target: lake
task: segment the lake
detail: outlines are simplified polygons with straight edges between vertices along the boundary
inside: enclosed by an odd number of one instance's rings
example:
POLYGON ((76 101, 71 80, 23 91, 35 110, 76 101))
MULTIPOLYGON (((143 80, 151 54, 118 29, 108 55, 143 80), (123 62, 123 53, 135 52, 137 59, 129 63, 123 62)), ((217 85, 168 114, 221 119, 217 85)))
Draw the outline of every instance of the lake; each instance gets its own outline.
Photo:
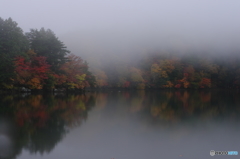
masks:
MULTIPOLYGON (((115 159, 204 159, 213 158, 210 154, 210 150, 221 151, 236 151, 240 152, 240 92, 231 90, 219 91, 221 90, 211 90, 191 91, 181 90, 177 91, 163 90, 161 91, 112 91, 90 92, 83 94, 37 94, 33 95, 29 94, 1 94, 0 101, 0 158, 5 159, 115 159)), ((214 158, 239 158, 239 155, 215 155, 214 158)))

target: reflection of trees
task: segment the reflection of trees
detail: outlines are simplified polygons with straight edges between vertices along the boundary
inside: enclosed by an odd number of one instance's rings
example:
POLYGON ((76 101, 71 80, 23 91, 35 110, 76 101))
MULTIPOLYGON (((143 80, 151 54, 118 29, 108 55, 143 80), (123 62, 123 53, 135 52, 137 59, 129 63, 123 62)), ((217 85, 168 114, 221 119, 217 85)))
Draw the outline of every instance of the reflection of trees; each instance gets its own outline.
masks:
POLYGON ((28 141, 25 147, 26 148, 32 153, 36 153, 39 152, 42 154, 45 152, 50 152, 55 146, 63 137, 67 132, 68 131, 64 128, 64 124, 63 122, 59 123, 53 123, 51 120, 51 123, 48 123, 47 127, 42 128, 36 131, 38 132, 35 133, 31 133, 33 134, 29 135, 28 141))
POLYGON ((56 96, 50 94, 46 95, 30 95, 25 97, 19 96, 3 96, 0 102, 0 116, 4 114, 13 119, 18 129, 16 134, 10 137, 14 140, 15 147, 14 150, 15 154, 20 153, 22 148, 26 148, 32 153, 38 153, 50 152, 55 146, 64 136, 68 131, 69 127, 79 126, 83 120, 87 120, 87 113, 95 103, 95 97, 91 95, 54 95, 56 96))
POLYGON ((3 96, 0 100, 0 116, 5 115, 17 125, 16 133, 11 133, 9 136, 13 142, 13 153, 11 159, 22 152, 20 151, 24 148, 28 150, 32 153, 41 153, 50 152, 55 146, 66 134, 71 127, 79 126, 81 122, 87 119, 88 112, 93 105, 98 105, 98 109, 107 108, 106 115, 110 118, 118 114, 124 116, 126 112, 130 113, 134 118, 140 114, 144 122, 159 123, 166 126, 178 122, 189 122, 194 124, 196 120, 201 121, 215 119, 231 119, 234 121, 239 119, 238 115, 240 111, 240 103, 239 94, 229 91, 193 91, 179 90, 177 91, 158 91, 154 92, 142 91, 133 91, 94 93, 83 95, 38 95, 12 96, 14 95, 3 96))
POLYGON ((130 101, 131 108, 135 108, 134 110, 142 112, 147 115, 151 115, 151 118, 155 121, 169 121, 173 122, 186 121, 191 121, 197 119, 212 119, 225 118, 233 117, 231 118, 237 117, 237 113, 240 113, 240 108, 238 107, 240 100, 237 93, 235 93, 228 91, 222 92, 224 91, 188 91, 184 90, 182 91, 164 91, 150 92, 143 94, 145 95, 140 95, 136 96, 132 95, 131 102, 130 101))
POLYGON ((143 104, 145 92, 142 90, 138 90, 136 94, 132 96, 130 103, 131 106, 130 109, 131 112, 136 112, 142 109, 143 105, 142 102, 143 104))

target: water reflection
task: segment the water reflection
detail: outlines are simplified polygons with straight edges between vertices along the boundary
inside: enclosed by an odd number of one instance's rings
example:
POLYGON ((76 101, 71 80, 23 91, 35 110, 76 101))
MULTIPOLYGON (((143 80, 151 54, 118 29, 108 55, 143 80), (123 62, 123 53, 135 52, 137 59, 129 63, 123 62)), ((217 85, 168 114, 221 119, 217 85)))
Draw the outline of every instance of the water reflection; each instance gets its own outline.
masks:
POLYGON ((13 96, 13 95, 2 96, 0 103, 0 115, 2 118, 0 121, 0 138, 1 142, 0 149, 0 158, 12 158, 21 152, 23 148, 28 150, 32 153, 36 153, 38 152, 41 154, 45 153, 49 153, 55 146, 66 134, 70 128, 75 127, 80 125, 82 121, 87 119, 87 113, 95 103, 95 99, 90 95, 54 95, 48 94, 46 95, 26 95, 28 96, 17 95, 13 96), (6 150, 6 149, 12 153, 8 153, 4 150, 6 150))
MULTIPOLYGON (((239 120, 238 115, 240 111, 240 100, 238 92, 228 91, 183 91, 146 91, 128 92, 130 91, 122 92, 112 92, 103 96, 105 98, 97 99, 99 103, 105 103, 100 107, 108 106, 110 107, 117 106, 126 108, 128 112, 140 114, 144 116, 152 121, 170 123, 170 122, 175 123, 183 121, 196 120, 200 120, 225 119, 239 120)), ((115 109, 115 114, 118 114, 117 109, 115 109)))
MULTIPOLYGON (((50 154, 54 149, 72 129, 80 126, 84 120, 88 124, 87 118, 96 119, 90 127, 87 133, 96 134, 95 140, 103 142, 110 142, 111 139, 116 142, 122 143, 123 145, 118 145, 120 154, 125 140, 129 142, 131 138, 136 141, 139 140, 138 146, 151 142, 157 144, 155 146, 159 145, 158 141, 169 143, 169 141, 178 142, 182 137, 186 142, 190 138, 197 140, 192 134, 198 134, 198 138, 205 138, 204 135, 214 135, 206 131, 206 122, 216 126, 216 131, 222 131, 219 126, 224 122, 239 126, 234 130, 239 131, 240 118, 238 115, 240 112, 240 100, 238 92, 228 91, 186 91, 116 91, 87 93, 86 95, 75 95, 53 94, 33 95, 29 94, 19 95, 2 95, 0 102, 0 158, 15 158, 21 154, 24 149, 33 155, 38 154, 50 154), (94 107, 95 113, 88 117, 89 111, 94 107), (146 131, 149 134, 155 134, 156 137, 145 136, 146 131), (157 135, 161 131, 162 138, 157 135), (136 132, 133 135, 130 131, 136 132), (99 117, 100 112, 103 117, 99 117), (112 136, 118 136, 118 139, 112 136), (140 143, 143 139, 144 143, 140 143)), ((101 144, 99 145, 89 138, 90 141, 83 139, 82 145, 89 141, 90 147, 100 146, 94 150, 103 148, 101 144)), ((74 139, 81 138, 80 136, 71 136, 73 139, 71 145, 74 139)), ((113 147, 109 147, 113 152, 118 153, 113 147)), ((80 145, 81 141, 76 144, 80 145)))
POLYGON ((239 119, 237 115, 240 111, 239 103, 240 101, 238 93, 229 91, 222 92, 216 91, 177 91, 173 92, 169 91, 151 93, 148 93, 148 96, 145 102, 146 102, 147 107, 143 108, 143 112, 151 114, 151 118, 155 120, 163 121, 176 122, 196 120, 218 120, 219 118, 224 119, 230 119, 237 120, 239 119))

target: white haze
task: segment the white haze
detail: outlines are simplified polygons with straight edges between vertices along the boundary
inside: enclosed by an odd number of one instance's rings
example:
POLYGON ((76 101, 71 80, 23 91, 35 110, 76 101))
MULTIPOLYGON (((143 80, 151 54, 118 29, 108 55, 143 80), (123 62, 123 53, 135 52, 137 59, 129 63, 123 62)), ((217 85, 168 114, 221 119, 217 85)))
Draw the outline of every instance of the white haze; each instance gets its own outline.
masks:
POLYGON ((117 55, 130 55, 134 56, 138 53, 146 53, 161 50, 167 50, 181 52, 197 52, 206 51, 220 53, 240 52, 240 22, 239 18, 240 14, 240 1, 236 0, 227 1, 221 0, 168 0, 164 1, 158 0, 145 1, 141 0, 130 0, 126 1, 120 0, 93 0, 95 1, 75 0, 64 1, 54 0, 49 1, 45 0, 40 1, 24 0, 18 1, 8 0, 10 1, 0 0, 1 4, 0 16, 5 19, 10 17, 19 24, 19 25, 26 33, 31 28, 39 29, 42 27, 52 29, 62 42, 64 42, 70 51, 85 58, 96 55, 105 57, 117 55))

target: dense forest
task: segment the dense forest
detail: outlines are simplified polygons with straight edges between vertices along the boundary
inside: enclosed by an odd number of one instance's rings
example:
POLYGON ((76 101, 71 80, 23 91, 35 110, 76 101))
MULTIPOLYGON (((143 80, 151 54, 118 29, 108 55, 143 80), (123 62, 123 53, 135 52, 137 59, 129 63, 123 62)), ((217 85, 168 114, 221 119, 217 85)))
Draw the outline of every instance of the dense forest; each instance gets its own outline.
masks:
POLYGON ((95 78, 89 71, 87 62, 82 60, 81 57, 71 54, 64 44, 59 40, 51 30, 42 28, 40 30, 32 29, 28 32, 24 34, 21 28, 11 18, 4 20, 0 18, 0 72, 1 70, 0 81, 1 89, 18 89, 20 88, 26 90, 39 90, 43 89, 47 90, 58 89, 76 89, 81 90, 87 87, 95 86, 95 78))
POLYGON ((158 53, 150 53, 137 59, 133 62, 127 62, 123 63, 119 62, 112 63, 111 67, 102 67, 101 71, 98 67, 99 75, 92 71, 97 75, 96 78, 98 85, 109 87, 117 87, 130 88, 147 89, 170 88, 178 89, 183 88, 181 89, 224 88, 239 88, 240 84, 240 57, 238 53, 212 55, 200 53, 188 53, 181 55, 174 53, 166 53, 162 54, 158 53))
POLYGON ((0 89, 15 90, 22 90, 23 88, 27 90, 51 90, 55 89, 68 90, 82 90, 86 88, 113 88, 136 89, 155 89, 166 88, 181 89, 224 88, 239 88, 240 84, 240 58, 239 51, 224 53, 216 53, 212 54, 208 52, 198 52, 181 54, 174 52, 160 52, 148 53, 144 55, 140 55, 132 59, 123 59, 117 60, 117 57, 105 63, 103 58, 98 60, 99 63, 89 64, 80 57, 71 53, 64 44, 56 36, 50 29, 41 28, 40 30, 32 29, 26 33, 10 18, 5 20, 0 17, 0 89))

